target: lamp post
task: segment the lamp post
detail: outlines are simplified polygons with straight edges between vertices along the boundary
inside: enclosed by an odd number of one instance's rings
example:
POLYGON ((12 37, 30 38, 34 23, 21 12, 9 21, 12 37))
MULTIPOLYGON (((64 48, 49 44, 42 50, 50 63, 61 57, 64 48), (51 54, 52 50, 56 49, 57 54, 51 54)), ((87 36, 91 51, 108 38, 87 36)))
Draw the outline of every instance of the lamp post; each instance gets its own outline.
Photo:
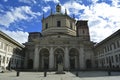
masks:
POLYGON ((109 59, 109 64, 108 75, 111 76, 111 61, 109 59))
POLYGON ((11 57, 10 60, 9 65, 9 69, 11 72, 11 57))
POLYGON ((0 55, 0 73, 2 70, 1 66, 1 62, 2 60, 0 55))
POLYGON ((1 68, 1 63, 2 59, 0 55, 0 66, 1 68))

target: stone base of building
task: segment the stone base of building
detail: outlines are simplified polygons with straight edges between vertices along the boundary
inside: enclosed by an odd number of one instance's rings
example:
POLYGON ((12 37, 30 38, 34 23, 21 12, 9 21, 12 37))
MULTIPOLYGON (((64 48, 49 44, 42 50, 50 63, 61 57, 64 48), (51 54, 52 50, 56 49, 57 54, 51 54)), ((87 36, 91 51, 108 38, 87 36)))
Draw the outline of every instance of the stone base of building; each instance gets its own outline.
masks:
POLYGON ((57 74, 65 74, 65 72, 63 70, 63 64, 58 64, 58 69, 56 73, 57 74))

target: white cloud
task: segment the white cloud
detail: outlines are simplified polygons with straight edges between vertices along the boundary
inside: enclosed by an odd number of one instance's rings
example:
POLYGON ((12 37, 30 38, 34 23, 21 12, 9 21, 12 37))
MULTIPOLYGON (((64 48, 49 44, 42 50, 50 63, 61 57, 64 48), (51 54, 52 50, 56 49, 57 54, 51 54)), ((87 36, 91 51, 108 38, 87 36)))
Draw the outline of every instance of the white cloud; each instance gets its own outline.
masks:
POLYGON ((36 0, 19 0, 19 2, 21 2, 29 4, 36 4, 37 3, 36 0))
POLYGON ((120 0, 111 0, 112 2, 112 6, 116 7, 120 7, 120 0))
MULTIPOLYGON (((77 19, 82 20, 88 20, 88 24, 90 29, 90 32, 91 40, 95 42, 99 42, 106 38, 107 37, 111 35, 111 34, 119 29, 120 29, 120 14, 119 16, 120 8, 118 6, 118 0, 117 2, 117 6, 113 6, 116 4, 112 5, 112 6, 108 4, 103 2, 101 3, 97 3, 98 0, 93 0, 95 1, 91 3, 94 3, 88 6, 82 5, 80 3, 73 1, 71 4, 70 1, 65 3, 62 7, 67 8, 70 15, 74 13, 76 13, 74 14, 80 17, 77 19), (83 13, 80 13, 80 10, 83 10, 83 13)), ((115 0, 111 0, 113 1, 115 0)))
POLYGON ((73 1, 72 4, 71 1, 67 2, 66 3, 62 5, 63 10, 62 8, 62 10, 63 12, 66 7, 68 14, 71 14, 69 15, 74 14, 80 14, 79 11, 86 8, 85 7, 85 6, 78 3, 79 2, 73 1))
POLYGON ((9 0, 4 0, 4 2, 7 2, 9 0))
POLYGON ((43 0, 46 2, 50 2, 59 3, 59 0, 43 0))
POLYGON ((86 0, 93 3, 94 4, 95 4, 100 0, 86 0))
POLYGON ((18 42, 22 44, 23 43, 27 42, 28 38, 28 32, 18 31, 11 31, 2 29, 1 31, 2 31, 12 38, 18 42))
POLYGON ((33 12, 31 11, 31 7, 27 6, 24 6, 20 7, 13 8, 9 11, 5 11, 7 12, 4 14, 0 14, 0 25, 2 25, 6 27, 9 27, 11 23, 16 22, 14 21, 25 20, 29 20, 33 18, 37 18, 35 17, 42 15, 38 12, 33 12))
POLYGON ((86 17, 87 16, 88 21, 89 19, 90 30, 92 42, 93 41, 99 42, 109 36, 114 32, 119 29, 120 29, 119 24, 120 26, 120 15, 117 13, 120 12, 120 8, 114 7, 109 5, 105 3, 98 3, 100 4, 96 3, 98 4, 93 5, 92 4, 90 8, 86 8, 84 11, 84 15, 83 13, 80 17, 80 19, 85 19, 86 17), (84 17, 85 15, 85 18, 84 17), (117 24, 114 24, 115 23, 117 24))
POLYGON ((50 6, 46 6, 48 7, 43 7, 43 11, 46 12, 50 10, 50 6))

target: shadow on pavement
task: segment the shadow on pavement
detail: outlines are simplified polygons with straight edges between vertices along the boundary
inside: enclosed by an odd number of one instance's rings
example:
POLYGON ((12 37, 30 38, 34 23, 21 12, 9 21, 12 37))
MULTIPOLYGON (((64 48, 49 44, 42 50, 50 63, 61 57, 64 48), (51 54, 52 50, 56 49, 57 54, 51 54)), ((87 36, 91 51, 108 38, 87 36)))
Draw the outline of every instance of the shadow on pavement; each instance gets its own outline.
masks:
POLYGON ((73 72, 70 72, 77 77, 102 77, 115 76, 120 76, 120 72, 111 72, 111 75, 108 75, 110 74, 106 71, 77 71, 73 72))

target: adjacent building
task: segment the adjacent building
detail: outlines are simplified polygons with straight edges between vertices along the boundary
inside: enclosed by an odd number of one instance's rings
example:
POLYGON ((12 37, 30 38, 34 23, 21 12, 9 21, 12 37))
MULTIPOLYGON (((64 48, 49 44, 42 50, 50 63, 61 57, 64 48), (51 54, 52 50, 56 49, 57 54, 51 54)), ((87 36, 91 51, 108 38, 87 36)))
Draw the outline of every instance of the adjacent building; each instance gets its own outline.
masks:
POLYGON ((1 31, 0 32, 0 67, 5 70, 8 69, 10 69, 23 68, 24 60, 24 53, 22 51, 24 47, 25 46, 21 44, 16 41, 1 31))
POLYGON ((120 29, 114 33, 113 34, 102 41, 100 43, 96 44, 94 50, 95 50, 94 54, 96 67, 99 68, 103 69, 108 68, 116 69, 120 69, 120 29))
POLYGON ((26 49, 25 60, 25 65, 24 65, 26 69, 38 70, 42 70, 46 69, 51 70, 56 70, 58 66, 58 60, 59 62, 58 56, 60 55, 62 56, 61 61, 63 65, 64 70, 81 70, 94 67, 94 57, 93 50, 94 44, 91 40, 90 42, 89 28, 87 22, 89 21, 85 20, 81 20, 77 21, 73 18, 75 17, 70 17, 67 13, 66 9, 64 14, 61 11, 61 6, 58 4, 56 7, 56 11, 54 14, 51 10, 51 14, 47 17, 45 18, 43 14, 42 25, 42 32, 33 32, 29 33, 28 42, 27 42, 24 44, 26 49))

